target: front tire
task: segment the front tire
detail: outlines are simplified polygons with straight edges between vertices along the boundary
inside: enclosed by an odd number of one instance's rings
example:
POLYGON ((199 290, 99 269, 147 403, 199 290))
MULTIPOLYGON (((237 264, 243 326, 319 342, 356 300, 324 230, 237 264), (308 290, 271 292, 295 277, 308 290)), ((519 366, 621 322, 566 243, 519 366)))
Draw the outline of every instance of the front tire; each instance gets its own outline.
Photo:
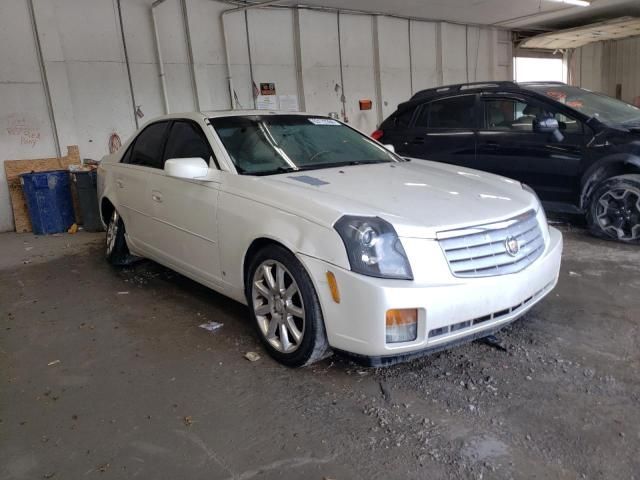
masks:
POLYGON ((131 263, 132 257, 127 246, 125 236, 125 226, 118 212, 114 209, 107 225, 105 241, 105 256, 108 262, 115 266, 123 266, 131 263))
POLYGON ((316 362, 325 356, 329 348, 326 336, 321 308, 315 289, 307 272, 297 258, 281 246, 271 245, 262 249, 251 259, 248 269, 245 292, 252 319, 261 341, 272 357, 285 365, 292 367, 300 367, 316 362))
POLYGON ((587 212, 587 219, 590 231, 595 235, 601 238, 635 244, 640 244, 640 175, 631 174, 613 177, 604 181, 595 188, 587 212))

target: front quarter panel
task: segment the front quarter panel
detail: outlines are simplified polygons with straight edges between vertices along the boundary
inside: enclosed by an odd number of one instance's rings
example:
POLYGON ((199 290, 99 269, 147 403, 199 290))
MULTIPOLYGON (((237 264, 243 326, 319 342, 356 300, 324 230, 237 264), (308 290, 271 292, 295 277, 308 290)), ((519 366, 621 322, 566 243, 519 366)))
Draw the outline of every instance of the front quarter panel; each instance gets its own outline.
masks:
MULTIPOLYGON (((222 278, 229 296, 245 304, 244 289, 244 268, 246 254, 253 242, 259 239, 268 239, 281 244, 296 255, 306 255, 349 270, 349 263, 342 240, 333 228, 304 218, 274 201, 252 195, 250 191, 246 191, 236 185, 231 186, 226 181, 219 198, 218 217, 222 278)), ((243 182, 239 175, 227 174, 233 176, 232 183, 243 182)), ((318 279, 312 279, 318 288, 318 279)))

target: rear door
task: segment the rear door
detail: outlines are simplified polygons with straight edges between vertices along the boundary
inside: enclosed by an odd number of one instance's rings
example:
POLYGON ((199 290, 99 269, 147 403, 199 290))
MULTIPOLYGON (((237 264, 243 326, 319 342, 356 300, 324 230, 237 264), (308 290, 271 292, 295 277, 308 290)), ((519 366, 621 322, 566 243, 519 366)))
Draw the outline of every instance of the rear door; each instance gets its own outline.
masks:
POLYGON ((580 166, 587 140, 585 132, 588 128, 581 122, 555 106, 527 96, 512 94, 488 94, 482 96, 482 127, 479 131, 477 144, 478 168, 518 180, 531 185, 544 202, 574 203, 578 193, 580 166), (550 116, 555 117, 559 122, 562 139, 554 138, 554 134, 537 132, 534 127, 536 121, 550 116))
POLYGON ((477 111, 476 107, 477 99, 475 94, 463 94, 455 96, 431 101, 421 105, 419 109, 414 116, 413 125, 407 132, 404 146, 408 156, 469 167, 473 167, 475 162, 476 148, 477 111))
POLYGON ((190 120, 175 120, 171 125, 165 150, 163 160, 199 157, 204 159, 213 170, 210 176, 214 181, 190 180, 167 176, 162 169, 149 178, 150 197, 153 205, 154 235, 153 247, 158 255, 162 256, 165 262, 171 266, 185 271, 205 283, 218 285, 220 281, 220 266, 218 246, 217 213, 220 183, 215 173, 219 173, 212 149, 199 124, 190 120))
POLYGON ((123 219, 128 237, 134 246, 139 245, 146 246, 152 239, 152 208, 150 200, 148 180, 150 175, 162 168, 162 158, 167 129, 170 123, 166 121, 160 121, 149 125, 141 131, 125 153, 120 163, 115 164, 115 174, 118 208, 119 212, 123 219))

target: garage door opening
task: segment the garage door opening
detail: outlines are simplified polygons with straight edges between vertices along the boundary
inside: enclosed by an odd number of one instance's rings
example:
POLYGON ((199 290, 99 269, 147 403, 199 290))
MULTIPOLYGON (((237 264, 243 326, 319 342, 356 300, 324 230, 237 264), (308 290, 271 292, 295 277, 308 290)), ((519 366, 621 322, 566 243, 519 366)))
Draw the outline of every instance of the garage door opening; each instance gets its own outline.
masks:
POLYGON ((516 82, 543 81, 565 81, 563 58, 543 58, 521 57, 515 57, 514 62, 514 78, 516 82))

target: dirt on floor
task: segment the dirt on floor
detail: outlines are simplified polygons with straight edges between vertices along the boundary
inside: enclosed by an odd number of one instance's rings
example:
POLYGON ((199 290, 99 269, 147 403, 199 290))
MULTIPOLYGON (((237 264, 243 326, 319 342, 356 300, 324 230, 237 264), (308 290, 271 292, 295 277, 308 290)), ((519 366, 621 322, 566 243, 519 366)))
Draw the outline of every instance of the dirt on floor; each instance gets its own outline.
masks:
POLYGON ((275 363, 262 350, 248 320, 246 308, 149 261, 121 270, 110 268, 102 258, 102 235, 82 233, 52 237, 0 234, 0 479, 142 478, 147 479, 394 479, 485 478, 640 479, 640 248, 593 239, 580 229, 565 227, 565 258, 558 288, 522 319, 499 333, 497 346, 477 342, 415 361, 383 369, 366 369, 338 355, 306 369, 292 370, 275 363), (224 324, 212 333, 199 326, 212 321, 224 324), (251 363, 243 355, 256 351, 262 358, 251 363))

